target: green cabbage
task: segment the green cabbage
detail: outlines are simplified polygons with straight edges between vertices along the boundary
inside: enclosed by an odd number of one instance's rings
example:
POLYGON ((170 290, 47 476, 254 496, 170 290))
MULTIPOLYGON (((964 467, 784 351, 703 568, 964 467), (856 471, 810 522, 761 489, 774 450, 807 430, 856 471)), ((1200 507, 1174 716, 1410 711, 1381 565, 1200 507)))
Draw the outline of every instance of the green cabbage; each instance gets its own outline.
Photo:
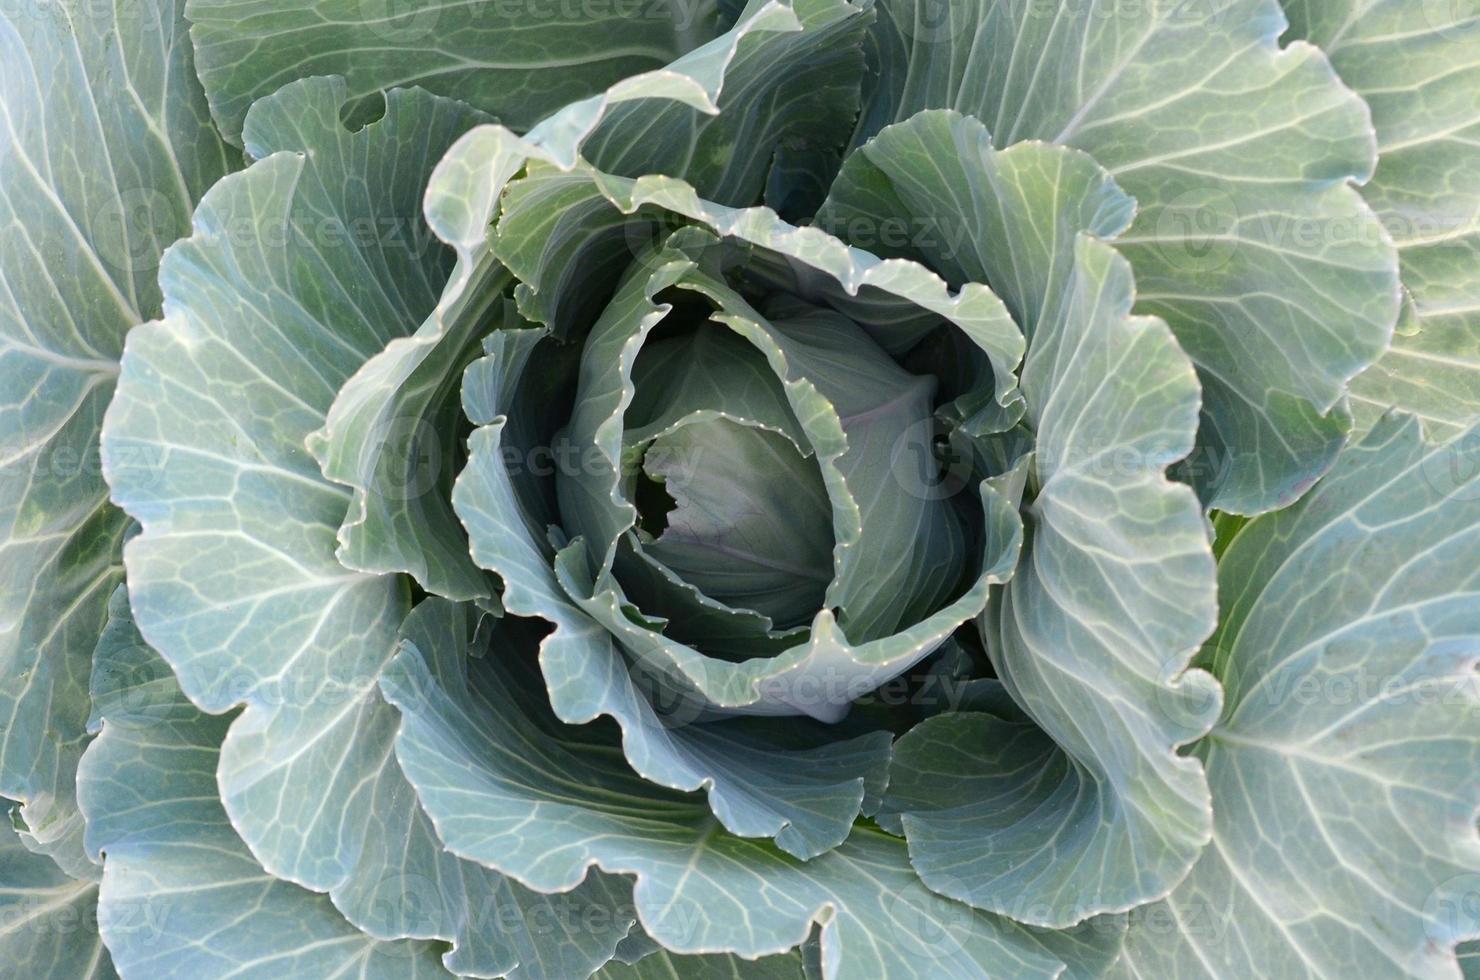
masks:
POLYGON ((1016 978, 1447 977, 1480 975, 1480 834, 1480 5, 1463 0, 605 0, 54 0, 0 8, 0 798, 0 975, 17 977, 1016 978))

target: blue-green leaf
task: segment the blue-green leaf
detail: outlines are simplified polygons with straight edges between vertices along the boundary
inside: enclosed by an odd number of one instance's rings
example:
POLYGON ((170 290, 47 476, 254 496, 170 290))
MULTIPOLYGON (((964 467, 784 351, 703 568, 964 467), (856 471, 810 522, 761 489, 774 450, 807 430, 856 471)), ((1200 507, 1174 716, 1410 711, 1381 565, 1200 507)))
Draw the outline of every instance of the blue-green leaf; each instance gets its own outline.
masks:
POLYGON ((312 76, 340 75, 348 79, 347 98, 360 112, 375 94, 395 86, 416 85, 489 111, 523 129, 564 105, 639 74, 656 70, 716 34, 721 24, 714 4, 706 2, 649 8, 608 5, 600 8, 552 5, 539 11, 519 5, 449 3, 445 0, 320 0, 287 6, 272 0, 190 0, 188 8, 201 74, 215 116, 229 137, 239 140, 250 105, 287 83, 312 76))
POLYGON ((1480 937, 1474 906, 1480 851, 1474 816, 1480 804, 1480 730, 1475 683, 1480 637, 1480 433, 1475 428, 1445 445, 1425 444, 1417 418, 1389 415, 1361 442, 1344 451, 1335 468, 1295 507, 1247 523, 1224 552, 1219 572, 1222 620, 1202 659, 1224 685, 1227 701, 1220 722, 1194 751, 1206 767, 1216 814, 1211 843, 1186 880, 1165 901, 1133 915, 1123 966, 1125 975, 1148 978, 1302 977, 1460 978, 1454 945, 1480 937))
POLYGON ((267 873, 329 895, 345 917, 372 937, 453 941, 447 967, 486 976, 513 968, 527 952, 519 943, 489 936, 479 910, 504 909, 516 925, 526 914, 502 879, 447 855, 390 753, 397 714, 379 698, 378 673, 394 651, 409 601, 404 580, 345 568, 336 559, 337 533, 351 503, 349 494, 324 478, 305 448, 346 380, 393 338, 411 334, 436 305, 451 264, 445 250, 410 248, 428 168, 440 151, 480 118, 466 107, 416 90, 390 93, 384 118, 354 133, 339 122, 346 89, 338 79, 298 82, 253 107, 244 135, 259 163, 218 185, 201 204, 193 237, 170 253, 161 272, 170 305, 168 317, 130 335, 119 389, 105 426, 103 451, 115 499, 144 526, 124 552, 139 630, 173 668, 186 695, 205 712, 246 706, 220 742, 218 782, 232 825, 267 873), (357 236, 365 227, 401 234, 357 236), (140 458, 160 460, 157 470, 139 466, 140 458))
POLYGON ((154 280, 163 250, 187 232, 195 201, 233 162, 211 125, 194 71, 182 0, 137 0, 124 4, 61 0, 54 3, 7 5, 0 13, 0 429, 0 794, 22 803, 25 843, 53 856, 73 875, 97 877, 83 853, 73 781, 85 740, 89 659, 103 624, 109 594, 121 576, 118 551, 127 519, 108 504, 97 452, 98 429, 113 391, 125 332, 160 313, 160 289, 154 280))
POLYGON ((89 746, 79 769, 79 800, 88 820, 87 845, 91 854, 106 858, 97 913, 98 927, 122 976, 173 978, 232 975, 245 977, 328 976, 345 973, 387 980, 450 976, 441 968, 436 944, 415 941, 381 942, 354 929, 326 898, 266 874, 233 829, 217 792, 219 747, 234 719, 201 713, 175 685, 170 668, 149 649, 127 621, 118 621, 113 643, 99 650, 94 677, 102 732, 89 746))
POLYGON ((1315 4, 1302 0, 1284 0, 1294 34, 1325 50, 1343 81, 1366 100, 1371 109, 1379 153, 1377 170, 1362 192, 1398 248, 1403 283, 1410 295, 1412 322, 1402 323, 1390 349, 1352 384, 1353 408, 1362 431, 1392 406, 1419 416, 1433 437, 1455 436, 1480 414, 1480 230, 1480 90, 1480 7, 1469 0, 1406 2, 1402 0, 1342 0, 1315 4))
POLYGON ((1240 513, 1260 513, 1290 503, 1330 466, 1349 425, 1342 402, 1347 383, 1385 350, 1400 308, 1396 255, 1391 241, 1352 184, 1370 178, 1377 160, 1368 108, 1338 78, 1324 55, 1308 43, 1278 44, 1286 25, 1278 0, 1183 0, 1126 4, 1044 4, 1039 0, 881 0, 872 59, 878 74, 858 139, 925 109, 952 109, 981 119, 1001 149, 1026 140, 1043 140, 1088 151, 1140 205, 1136 223, 1120 242, 1139 282, 1138 311, 1164 318, 1198 367, 1204 393, 1198 453, 1183 467, 1209 506, 1240 513))

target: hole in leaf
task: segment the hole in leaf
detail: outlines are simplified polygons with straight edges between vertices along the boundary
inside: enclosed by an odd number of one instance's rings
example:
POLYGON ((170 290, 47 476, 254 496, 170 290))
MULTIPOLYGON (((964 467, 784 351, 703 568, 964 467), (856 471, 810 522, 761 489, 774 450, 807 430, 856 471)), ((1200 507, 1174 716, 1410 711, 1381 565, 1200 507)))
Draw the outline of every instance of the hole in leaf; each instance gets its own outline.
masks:
POLYGON ((653 478, 643 471, 638 472, 633 497, 638 513, 637 525, 640 529, 654 538, 659 537, 668 526, 668 516, 677 506, 675 499, 670 495, 662 481, 653 478))

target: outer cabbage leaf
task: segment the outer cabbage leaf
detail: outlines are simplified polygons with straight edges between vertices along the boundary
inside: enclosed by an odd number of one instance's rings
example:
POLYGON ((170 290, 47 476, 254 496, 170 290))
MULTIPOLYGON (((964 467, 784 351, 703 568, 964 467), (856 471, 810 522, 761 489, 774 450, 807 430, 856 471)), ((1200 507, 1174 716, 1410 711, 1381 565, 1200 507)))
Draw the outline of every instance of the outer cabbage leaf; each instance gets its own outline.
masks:
POLYGON ((1325 50, 1339 74, 1370 105, 1377 134, 1379 160, 1376 172, 1362 192, 1398 245, 1403 283, 1411 295, 1413 322, 1405 323, 1382 358, 1352 383, 1353 407, 1363 431, 1391 406, 1420 416, 1431 436, 1456 436, 1480 411, 1480 206, 1480 5, 1464 0, 1407 3, 1396 0, 1352 0, 1315 4, 1300 0, 1284 0, 1294 33, 1325 50))
POLYGON ((907 215, 929 215, 939 234, 912 250, 963 280, 998 282, 1029 340, 1022 381, 1035 448, 1002 487, 1032 486, 1025 513, 1029 530, 1020 569, 984 615, 988 652, 1009 693, 1037 725, 970 712, 930 718, 900 739, 880 819, 909 838, 912 861, 926 883, 953 897, 1031 923, 1061 926, 1103 911, 1121 911, 1166 894, 1191 866, 1208 835, 1211 818, 1205 780, 1197 762, 1177 757, 1176 747, 1206 731, 1216 716, 1217 686, 1203 673, 1179 676, 1214 623, 1215 591, 1212 554, 1193 493, 1167 480, 1163 470, 1191 450, 1200 393, 1191 365, 1160 321, 1128 316, 1134 295, 1131 271, 1109 246, 1091 236, 1113 237, 1130 225, 1134 206, 1105 171, 1079 151, 1032 142, 996 152, 983 125, 968 117, 936 110, 888 128, 850 157, 819 216, 833 227, 881 226, 907 215))
POLYGON ((188 7, 201 74, 214 114, 229 137, 238 138, 250 105, 286 83, 309 76, 337 74, 348 79, 347 97, 357 104, 385 88, 415 84, 489 111, 523 129, 564 105, 663 65, 715 36, 721 21, 713 2, 630 6, 625 4, 545 6, 451 3, 446 0, 414 0, 405 4, 379 0, 320 0, 287 6, 275 0, 191 0, 188 7))
POLYGON ((233 718, 202 714, 181 692, 169 667, 146 646, 127 617, 127 597, 121 588, 115 597, 109 642, 99 647, 93 680, 101 733, 88 748, 79 770, 79 799, 88 819, 87 846, 94 857, 106 857, 97 914, 98 927, 123 977, 184 978, 206 976, 269 977, 350 974, 380 978, 444 977, 436 944, 412 941, 380 942, 350 926, 325 897, 276 879, 262 870, 233 829, 218 796, 216 777, 219 748, 233 718))
POLYGON ((979 867, 990 875, 1040 881, 1058 909, 1053 925, 1089 912, 1123 910, 1164 892, 1183 875, 1208 837, 1210 818, 1206 780, 1197 762, 1177 757, 1174 748, 1206 730, 1217 713, 1218 685, 1204 673, 1183 671, 1215 619, 1214 561, 1193 493, 1165 477, 1163 468, 1192 449, 1199 390, 1189 362, 1160 320, 1128 316, 1135 295, 1130 269, 1111 248, 1081 236, 1065 287, 1046 307, 1022 375, 1037 438, 1033 459, 1039 484, 1024 565, 988 613, 989 652, 1009 692, 1073 759, 1073 773, 1051 791, 1037 787, 1031 797, 1066 801, 1061 827, 1107 828, 1074 854, 1085 864, 1071 868, 1063 844, 1029 822, 1004 825, 997 849, 979 867), (1104 868, 1092 882, 1084 867, 1104 868))
POLYGON ((1480 573, 1474 560, 1480 528, 1480 430, 1443 445, 1426 444, 1414 417, 1388 416, 1360 443, 1344 451, 1335 468, 1298 506, 1247 523, 1224 552, 1219 572, 1224 617, 1203 658, 1228 692, 1223 718, 1195 750, 1206 766, 1217 816, 1211 846, 1167 901, 1135 914, 1122 967, 1125 975, 1149 978, 1268 976, 1299 978, 1382 977, 1460 978, 1452 947, 1480 933, 1473 909, 1480 854, 1475 818, 1480 802, 1480 748, 1475 681, 1480 652, 1480 573))
POLYGON ((871 18, 872 0, 788 0, 784 2, 752 0, 739 16, 736 28, 652 74, 650 81, 631 79, 540 124, 533 132, 552 150, 565 154, 571 132, 558 130, 559 120, 588 118, 595 105, 606 111, 580 146, 581 156, 605 172, 631 177, 658 173, 688 180, 707 199, 738 206, 753 203, 774 186, 776 169, 810 160, 831 161, 849 137, 864 69, 862 45, 871 18), (685 87, 704 97, 686 99, 670 97, 685 87), (651 97, 640 100, 624 96, 629 91, 651 97))
POLYGON ((195 236, 172 251, 161 270, 170 316, 131 335, 118 393, 104 427, 104 458, 115 497, 144 527, 126 549, 132 604, 141 631, 171 664, 190 700, 211 713, 246 705, 220 746, 219 777, 223 804, 252 853, 273 876, 330 894, 339 909, 370 936, 452 939, 449 968, 479 976, 502 972, 525 954, 519 943, 490 943, 482 910, 503 908, 515 924, 540 901, 445 853, 389 752, 397 715, 380 699, 376 682, 409 604, 403 580, 343 569, 335 559, 336 533, 350 504, 347 493, 324 479, 304 449, 344 381, 392 337, 408 334, 435 305, 449 265, 445 251, 411 249, 403 236, 357 237, 354 230, 414 227, 427 165, 480 116, 455 103, 416 91, 390 93, 384 119, 354 133, 339 123, 346 90, 337 79, 295 83, 254 107, 244 134, 259 163, 220 184, 201 204, 195 236), (139 458, 159 459, 158 469, 140 468, 139 458))
POLYGON ((415 215, 420 188, 414 165, 474 120, 465 108, 410 91, 388 97, 385 119, 354 134, 339 124, 344 85, 329 79, 294 84, 258 105, 245 134, 260 162, 214 187, 196 215, 196 234, 169 254, 160 273, 170 304, 168 318, 130 335, 120 387, 105 424, 103 454, 113 496, 144 528, 126 549, 132 603, 141 632, 171 665, 192 702, 213 713, 253 701, 243 724, 223 750, 223 800, 270 871, 320 888, 340 884, 354 866, 367 828, 345 834, 342 813, 379 758, 373 685, 406 608, 405 587, 395 579, 345 571, 334 559, 334 534, 346 509, 347 494, 322 479, 302 449, 345 377, 436 303, 444 256, 436 251, 420 256, 384 238, 363 249, 346 232, 355 223, 415 215), (151 454, 160 464, 147 471, 134 462, 151 454), (345 231, 333 246, 323 232, 345 231), (268 233, 285 245, 266 247, 268 233))
POLYGON ((412 614, 426 619, 418 645, 407 644, 383 676, 382 687, 404 715, 396 752, 449 848, 544 891, 570 888, 594 863, 608 871, 636 875, 634 898, 643 931, 673 952, 729 951, 750 958, 781 952, 806 940, 814 923, 820 926, 823 970, 829 978, 941 976, 978 977, 1057 976, 1063 967, 1060 954, 1104 966, 1118 947, 1121 935, 1115 927, 1089 937, 1036 933, 934 895, 923 887, 908 866, 902 844, 875 831, 858 829, 837 850, 803 863, 766 843, 724 833, 701 798, 655 786, 626 767, 609 726, 565 726, 550 712, 532 648, 515 642, 516 634, 494 634, 491 649, 477 658, 464 656, 466 612, 432 599, 412 614))
MULTIPOLYGON (((445 969, 461 977, 508 977, 531 980, 587 975, 609 960, 633 923, 630 885, 617 877, 594 874, 574 890, 554 897, 535 893, 494 872, 446 854, 423 816, 409 828, 399 826, 411 789, 398 780, 396 795, 376 800, 386 822, 384 836, 404 835, 405 856, 381 869, 370 914, 436 935, 450 926, 456 932, 456 947, 441 958, 445 969), (427 841, 429 837, 437 859, 427 859, 427 841)), ((112 601, 110 623, 95 663, 92 685, 96 732, 105 720, 116 729, 140 730, 140 741, 161 728, 195 730, 219 720, 203 714, 181 694, 173 671, 140 637, 130 615, 126 591, 121 586, 112 601)), ((114 745, 90 760, 88 790, 96 811, 89 824, 96 835, 115 832, 115 808, 130 812, 157 787, 138 788, 137 796, 120 795, 113 769, 122 751, 114 745)), ((115 902, 109 914, 133 951, 153 944, 153 936, 133 933, 159 929, 177 898, 147 890, 115 902)), ((269 920, 251 923, 239 938, 245 954, 254 954, 254 945, 274 944, 251 930, 278 928, 269 920)), ((297 888, 279 887, 280 893, 321 908, 322 898, 297 888)), ((148 871, 148 854, 141 854, 127 867, 148 871)), ((376 949, 404 952, 412 947, 380 943, 376 949)), ((189 958, 178 975, 190 975, 199 965, 189 958)), ((253 863, 253 880, 273 881, 253 863)), ((297 940, 289 939, 271 959, 285 955, 297 940)), ((233 836, 232 850, 251 860, 233 836)), ((340 913, 327 917, 338 928, 340 913)), ((210 739, 198 743, 214 753, 210 739)), ((188 850, 177 857, 183 867, 188 850)), ((353 946, 348 932, 342 942, 353 946)), ((210 772, 201 765, 200 779, 210 772)))
POLYGON ((1399 308, 1395 249, 1350 182, 1370 178, 1376 161, 1369 114, 1363 102, 1341 84, 1322 53, 1306 43, 1277 47, 1285 22, 1277 0, 1044 5, 1038 0, 971 0, 943 5, 924 0, 882 2, 872 52, 876 71, 858 139, 924 109, 948 107, 981 119, 1001 146, 1037 138, 1086 150, 1140 203, 1137 223, 1119 243, 1136 271, 1139 311, 1164 317, 1199 368, 1205 396, 1198 454, 1183 468, 1210 506, 1239 513, 1260 513, 1292 501, 1329 467, 1348 427, 1341 401, 1347 381, 1374 361, 1387 346, 1399 308))
POLYGON ((83 855, 73 781, 84 742, 89 658, 103 623, 108 596, 121 574, 118 553, 126 518, 108 505, 96 449, 98 430, 118 372, 117 361, 127 329, 160 313, 155 273, 162 250, 188 230, 190 212, 205 189, 232 165, 212 126, 192 66, 180 1, 142 0, 125 5, 65 1, 10 6, 0 13, 0 225, 7 229, 0 237, 0 794, 21 802, 25 844, 54 856, 73 875, 97 877, 83 855))

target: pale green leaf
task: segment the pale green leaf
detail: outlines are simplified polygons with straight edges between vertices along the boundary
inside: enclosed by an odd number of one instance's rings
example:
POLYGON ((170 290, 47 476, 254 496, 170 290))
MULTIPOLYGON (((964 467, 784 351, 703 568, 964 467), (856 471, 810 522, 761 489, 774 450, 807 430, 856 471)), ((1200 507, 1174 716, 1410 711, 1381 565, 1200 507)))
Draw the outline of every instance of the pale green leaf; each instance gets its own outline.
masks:
POLYGON ((1139 283, 1138 311, 1163 317, 1199 368, 1205 396, 1198 452, 1183 468, 1210 506, 1246 514, 1267 511, 1295 499, 1330 465, 1348 427, 1341 401, 1348 380, 1373 362, 1387 345, 1400 306, 1396 254, 1390 241, 1351 183, 1367 180, 1377 161, 1367 106, 1340 83, 1323 53, 1305 43, 1278 46, 1285 24, 1278 0, 1177 0, 1173 2, 1044 4, 1038 0, 881 0, 871 60, 879 74, 862 117, 860 140, 923 109, 953 109, 980 119, 1001 148, 1033 138, 1087 150, 1140 205, 1136 223, 1120 241, 1139 283))
POLYGON ((138 0, 125 4, 61 0, 55 3, 7 5, 0 12, 0 423, 0 794, 21 802, 26 844, 52 855, 74 875, 97 877, 83 853, 73 785, 76 764, 85 744, 89 659, 103 623, 109 595, 121 576, 118 553, 126 518, 108 505, 97 453, 98 430, 114 385, 125 332, 161 311, 155 275, 163 249, 189 230, 190 213, 202 192, 232 165, 212 126, 193 69, 181 0, 138 0))
POLYGON ((436 943, 378 941, 353 928, 327 899, 265 873, 233 829, 219 799, 216 778, 219 749, 233 718, 202 714, 170 680, 170 669, 135 635, 99 652, 94 687, 121 691, 108 677, 152 675, 156 681, 126 697, 100 697, 102 733, 90 744, 79 769, 79 799, 88 819, 87 842, 90 853, 106 858, 96 921, 122 976, 156 978, 326 976, 345 974, 389 980, 450 976, 440 965, 436 943))
POLYGON ((1352 383, 1354 410, 1363 431, 1392 406, 1419 416, 1433 437, 1455 436, 1480 414, 1480 5, 1472 0, 1342 0, 1312 4, 1306 0, 1284 0, 1294 34, 1324 49, 1339 74, 1371 107, 1380 157, 1375 175, 1362 191, 1398 247, 1403 283, 1411 295, 1416 322, 1399 331, 1389 352, 1352 383))
POLYGON ((1207 665, 1223 682, 1228 700, 1218 725, 1194 750, 1207 770, 1216 816, 1211 844, 1187 878, 1166 901, 1134 914, 1123 964, 1124 975, 1160 979, 1258 977, 1340 980, 1353 976, 1459 979, 1455 943, 1480 937, 1475 908, 1480 852, 1474 816, 1480 803, 1480 707, 1475 688, 1480 645, 1480 430, 1445 445, 1426 444, 1414 417, 1388 416, 1360 443, 1344 451, 1335 468, 1296 507, 1249 522, 1230 543, 1219 568, 1223 622, 1204 653, 1207 665))
MULTIPOLYGON (((1022 567, 987 615, 988 648, 1011 696, 1070 758, 1059 782, 1033 784, 1022 800, 1060 800, 1051 824, 981 815, 999 836, 995 846, 972 851, 980 884, 1003 900, 1031 880, 1050 910, 1044 923, 1062 924, 1092 912, 1124 910, 1164 894, 1184 874, 1207 839, 1211 819, 1206 782, 1198 762, 1179 757, 1175 748, 1207 730, 1219 705, 1218 685, 1204 673, 1183 671, 1213 624, 1216 610, 1213 554, 1194 494, 1166 477, 1163 469, 1192 449, 1199 389, 1189 361, 1160 321, 1129 316, 1135 293, 1130 268, 1110 247, 1080 236, 1062 287, 1046 305, 1023 370, 1023 385, 1037 439, 1031 460, 1037 489, 1028 512, 1030 529, 1022 567)), ((940 843, 938 873, 961 875, 965 866, 940 843)))
POLYGON ((390 753, 397 715, 380 698, 376 682, 409 604, 404 580, 346 569, 336 561, 336 535, 350 503, 348 493, 323 478, 303 442, 322 425, 341 384, 391 339, 411 333, 436 305, 451 263, 444 249, 410 249, 428 166, 479 116, 457 104, 416 90, 390 93, 384 119, 353 133, 339 122, 346 88, 336 79, 296 83, 253 107, 244 135, 260 162, 216 186, 197 211, 195 236, 172 251, 161 269, 170 315, 131 334, 102 444, 115 499, 144 526, 125 551, 133 609, 141 632, 171 665, 191 702, 212 713, 246 705, 221 744, 218 774, 224 807, 254 856, 274 876, 329 894, 348 919, 372 936, 434 938, 455 942, 448 967, 485 976, 511 969, 526 953, 517 942, 492 937, 478 917, 490 906, 521 922, 525 911, 507 899, 508 883, 446 854, 390 753), (363 227, 403 229, 403 235, 356 237, 363 227))
POLYGON ((188 7, 201 75, 213 110, 225 133, 237 139, 251 103, 290 82, 311 76, 340 75, 348 79, 347 97, 356 109, 381 90, 413 84, 491 112, 516 127, 527 128, 554 110, 640 73, 657 70, 685 52, 712 38, 721 26, 715 3, 702 2, 633 7, 616 3, 599 7, 553 4, 539 9, 518 5, 452 3, 447 0, 320 0, 287 6, 275 0, 190 0, 188 7))

